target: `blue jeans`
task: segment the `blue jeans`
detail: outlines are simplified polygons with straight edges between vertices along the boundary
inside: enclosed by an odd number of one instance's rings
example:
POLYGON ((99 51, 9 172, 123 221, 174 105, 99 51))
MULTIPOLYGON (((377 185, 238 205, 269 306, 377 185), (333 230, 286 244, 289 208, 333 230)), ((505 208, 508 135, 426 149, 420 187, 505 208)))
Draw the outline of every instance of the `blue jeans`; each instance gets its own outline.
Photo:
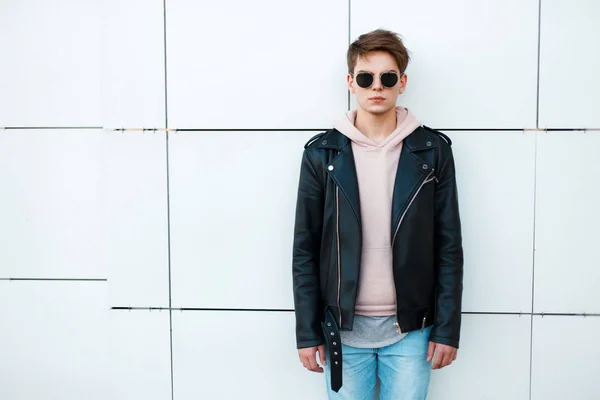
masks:
POLYGON ((424 400, 427 396, 431 372, 431 362, 427 362, 427 354, 429 342, 429 337, 432 325, 422 331, 418 330, 411 331, 400 341, 391 345, 380 348, 359 348, 348 346, 342 344, 343 385, 338 393, 331 391, 329 357, 325 367, 325 371, 328 394, 330 400, 373 400, 378 376, 380 381, 380 400, 424 400))

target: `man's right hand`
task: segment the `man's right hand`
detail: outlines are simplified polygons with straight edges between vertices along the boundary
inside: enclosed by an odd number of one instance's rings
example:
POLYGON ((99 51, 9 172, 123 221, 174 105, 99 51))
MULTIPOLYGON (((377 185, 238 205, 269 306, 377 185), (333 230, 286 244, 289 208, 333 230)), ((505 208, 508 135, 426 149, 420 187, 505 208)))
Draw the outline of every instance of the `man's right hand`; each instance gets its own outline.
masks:
POLYGON ((325 347, 323 344, 318 346, 312 347, 299 349, 298 352, 300 360, 304 367, 310 371, 314 372, 323 373, 323 368, 317 364, 316 353, 318 352, 321 363, 324 367, 326 364, 325 347))

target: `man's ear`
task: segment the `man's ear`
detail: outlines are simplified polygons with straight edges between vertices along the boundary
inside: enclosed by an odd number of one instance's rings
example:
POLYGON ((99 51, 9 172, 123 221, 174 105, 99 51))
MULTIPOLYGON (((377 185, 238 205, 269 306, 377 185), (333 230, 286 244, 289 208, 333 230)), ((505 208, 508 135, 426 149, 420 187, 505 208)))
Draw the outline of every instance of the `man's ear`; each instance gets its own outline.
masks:
POLYGON ((400 79, 400 94, 402 94, 406 89, 407 82, 408 78, 406 74, 407 73, 403 74, 401 78, 400 79))
POLYGON ((353 86, 353 79, 352 75, 348 74, 347 75, 347 83, 349 91, 353 94, 355 94, 355 90, 353 86))

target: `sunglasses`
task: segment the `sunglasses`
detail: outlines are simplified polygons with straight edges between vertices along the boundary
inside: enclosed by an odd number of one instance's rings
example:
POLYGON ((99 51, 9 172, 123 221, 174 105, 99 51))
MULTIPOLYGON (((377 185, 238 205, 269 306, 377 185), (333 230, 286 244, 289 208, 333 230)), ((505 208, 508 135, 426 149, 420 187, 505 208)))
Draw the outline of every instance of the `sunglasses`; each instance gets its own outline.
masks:
MULTIPOLYGON (((371 87, 374 81, 374 74, 369 72, 361 72, 356 75, 355 80, 358 86, 362 88, 367 88, 371 87)), ((398 82, 399 78, 398 74, 394 72, 385 72, 380 75, 380 80, 383 86, 387 88, 391 88, 395 86, 398 82)), ((400 76, 401 76, 405 73, 401 73, 400 76)))

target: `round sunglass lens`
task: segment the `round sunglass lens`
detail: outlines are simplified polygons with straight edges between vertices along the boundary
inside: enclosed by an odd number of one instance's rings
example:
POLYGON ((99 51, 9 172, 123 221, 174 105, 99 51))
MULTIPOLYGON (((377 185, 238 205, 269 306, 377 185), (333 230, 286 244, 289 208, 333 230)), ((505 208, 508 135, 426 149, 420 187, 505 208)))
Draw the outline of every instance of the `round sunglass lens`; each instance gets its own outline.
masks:
POLYGON ((365 73, 360 73, 356 75, 356 81, 359 86, 363 88, 367 88, 371 86, 373 82, 373 77, 371 74, 365 73))
POLYGON ((383 73, 381 76, 381 82, 384 86, 389 88, 393 87, 397 84, 398 80, 398 75, 394 73, 389 72, 387 73, 383 73))

